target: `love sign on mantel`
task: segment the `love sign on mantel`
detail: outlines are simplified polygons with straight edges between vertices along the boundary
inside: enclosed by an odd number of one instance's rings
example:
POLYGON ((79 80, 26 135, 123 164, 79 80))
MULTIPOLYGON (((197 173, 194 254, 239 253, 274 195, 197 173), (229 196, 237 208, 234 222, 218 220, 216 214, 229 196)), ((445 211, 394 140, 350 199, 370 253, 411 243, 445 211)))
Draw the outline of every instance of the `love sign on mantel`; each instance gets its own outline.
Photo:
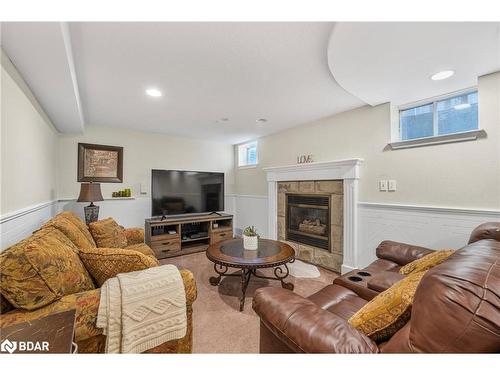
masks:
POLYGON ((301 155, 297 156, 297 164, 301 164, 314 162, 311 154, 307 155, 301 155))

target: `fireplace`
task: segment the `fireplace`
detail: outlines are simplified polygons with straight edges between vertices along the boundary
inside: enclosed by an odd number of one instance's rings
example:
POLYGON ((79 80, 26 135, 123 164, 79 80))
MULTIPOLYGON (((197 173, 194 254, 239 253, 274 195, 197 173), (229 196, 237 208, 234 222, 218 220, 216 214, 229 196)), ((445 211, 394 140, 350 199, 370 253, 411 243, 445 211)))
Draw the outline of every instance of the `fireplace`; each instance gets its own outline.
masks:
POLYGON ((331 234, 330 225, 330 195, 324 195, 292 194, 286 194, 286 240, 292 241, 330 251, 330 238, 331 234))

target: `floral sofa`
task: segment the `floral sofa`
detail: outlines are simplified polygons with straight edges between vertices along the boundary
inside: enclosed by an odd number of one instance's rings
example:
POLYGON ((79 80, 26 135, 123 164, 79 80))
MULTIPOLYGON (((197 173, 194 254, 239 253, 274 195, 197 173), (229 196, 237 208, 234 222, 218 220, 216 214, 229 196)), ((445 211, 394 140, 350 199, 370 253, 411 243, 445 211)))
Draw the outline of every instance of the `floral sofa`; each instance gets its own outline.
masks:
MULTIPOLYGON (((105 337, 100 329, 95 326, 101 291, 97 287, 96 280, 92 278, 81 259, 84 253, 98 252, 97 244, 87 226, 73 212, 61 212, 29 237, 3 251, 0 255, 0 288, 1 296, 0 327, 3 327, 43 317, 53 313, 72 309, 76 309, 75 330, 75 339, 79 353, 103 353, 105 346, 105 337)), ((197 295, 196 285, 192 273, 187 270, 180 270, 186 293, 188 328, 185 338, 170 341, 148 351, 156 353, 190 353, 192 349, 192 305, 197 295)), ((148 266, 159 265, 152 251, 144 242, 144 231, 138 228, 123 229, 126 238, 123 249, 115 249, 115 255, 124 256, 148 256, 148 266)), ((116 270, 116 273, 129 271, 125 270, 116 270)))

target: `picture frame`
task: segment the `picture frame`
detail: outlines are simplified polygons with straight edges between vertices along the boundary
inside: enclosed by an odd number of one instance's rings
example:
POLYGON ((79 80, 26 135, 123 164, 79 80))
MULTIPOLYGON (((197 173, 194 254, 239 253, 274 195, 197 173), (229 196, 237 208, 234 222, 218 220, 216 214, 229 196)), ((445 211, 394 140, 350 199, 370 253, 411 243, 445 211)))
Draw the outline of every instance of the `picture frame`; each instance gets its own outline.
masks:
POLYGON ((123 183, 123 147, 106 145, 82 143, 78 143, 78 162, 77 181, 82 182, 123 183))

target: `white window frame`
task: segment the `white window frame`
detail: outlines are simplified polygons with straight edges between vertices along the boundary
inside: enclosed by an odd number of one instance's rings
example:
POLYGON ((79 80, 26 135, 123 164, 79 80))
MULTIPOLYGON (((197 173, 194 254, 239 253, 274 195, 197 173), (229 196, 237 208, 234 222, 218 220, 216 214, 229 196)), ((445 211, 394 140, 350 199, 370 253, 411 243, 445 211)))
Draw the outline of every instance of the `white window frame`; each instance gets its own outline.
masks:
POLYGON ((254 140, 246 142, 237 145, 238 164, 238 168, 242 169, 249 168, 254 168, 258 165, 259 161, 259 145, 257 140, 254 140), (256 149, 256 163, 254 164, 246 164, 246 160, 245 159, 245 164, 242 164, 242 158, 243 154, 242 152, 242 148, 246 147, 247 151, 248 150, 248 146, 256 144, 255 145, 256 149))
POLYGON ((438 123, 436 118, 437 114, 436 106, 438 102, 444 100, 457 96, 474 92, 478 92, 478 87, 474 86, 446 94, 398 106, 391 106, 391 141, 384 150, 392 150, 425 146, 429 146, 439 144, 474 140, 486 137, 486 132, 482 130, 478 118, 478 128, 473 130, 442 135, 434 135, 426 137, 404 140, 401 139, 401 131, 400 112, 408 109, 431 104, 433 105, 433 121, 434 129, 433 133, 437 134, 437 129, 438 123))

